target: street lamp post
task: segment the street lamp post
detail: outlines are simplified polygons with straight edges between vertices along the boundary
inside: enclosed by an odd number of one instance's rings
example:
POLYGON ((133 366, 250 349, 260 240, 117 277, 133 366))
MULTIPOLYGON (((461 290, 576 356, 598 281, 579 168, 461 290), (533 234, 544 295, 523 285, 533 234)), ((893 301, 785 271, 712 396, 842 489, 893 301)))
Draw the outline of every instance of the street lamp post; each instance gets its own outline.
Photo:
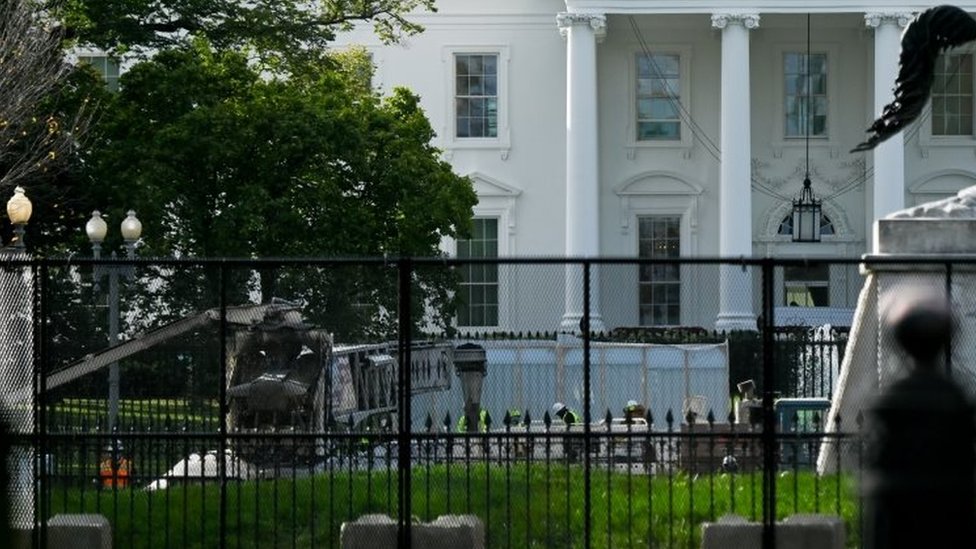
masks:
MULTIPOLYGON (((108 279, 109 288, 106 297, 109 314, 109 346, 114 347, 118 342, 119 320, 119 276, 125 277, 130 282, 135 276, 133 265, 94 265, 93 270, 93 278, 96 292, 100 291, 100 281, 104 278, 108 279)), ((92 246, 93 259, 100 259, 102 246, 108 231, 107 224, 99 211, 95 210, 84 228, 92 246)), ((134 210, 129 210, 120 227, 125 246, 127 259, 134 259, 136 244, 141 236, 142 224, 136 217, 134 210)), ((111 432, 117 426, 119 399, 119 371, 117 362, 113 362, 109 367, 109 397, 108 428, 111 432)), ((111 253, 112 260, 116 258, 116 252, 111 253)))
POLYGON ((461 382, 461 387, 464 400, 464 414, 466 418, 467 432, 477 432, 479 427, 482 387, 483 380, 487 373, 486 351, 480 346, 470 343, 466 343, 457 347, 454 352, 454 360, 455 370, 461 382))

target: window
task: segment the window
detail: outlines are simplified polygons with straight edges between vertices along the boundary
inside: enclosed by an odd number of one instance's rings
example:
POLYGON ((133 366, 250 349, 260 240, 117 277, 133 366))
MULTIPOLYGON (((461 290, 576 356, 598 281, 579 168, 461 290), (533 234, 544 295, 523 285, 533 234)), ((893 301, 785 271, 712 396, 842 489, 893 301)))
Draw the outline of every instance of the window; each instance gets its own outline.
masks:
POLYGON ((829 265, 823 264, 810 266, 790 266, 784 267, 784 305, 804 307, 829 307, 829 265))
MULTIPOLYGON (((459 326, 498 326, 498 303, 499 273, 497 264, 475 263, 460 266, 462 280, 459 293, 458 322, 459 326)), ((471 239, 458 239, 457 244, 457 255, 458 259, 481 258, 498 258, 498 218, 477 218, 473 220, 474 225, 471 239)))
POLYGON ((93 67, 102 77, 106 83, 106 87, 111 91, 118 91, 119 87, 119 65, 118 60, 102 55, 89 55, 87 56, 79 56, 78 59, 79 64, 84 63, 93 67))
POLYGON ((784 97, 785 116, 784 137, 789 138, 805 138, 809 127, 809 137, 827 137, 827 55, 823 53, 813 53, 808 55, 804 53, 784 52, 784 59, 784 97))
POLYGON ((973 134, 973 54, 944 54, 937 60, 932 91, 932 136, 968 136, 973 134))
MULTIPOLYGON (((777 234, 781 235, 792 236, 793 234, 793 219, 792 212, 781 220, 777 234)), ((827 216, 822 214, 821 217, 821 221, 820 232, 822 236, 831 236, 835 235, 835 229, 832 221, 827 216)))
MULTIPOLYGON (((680 266, 676 264, 650 264, 639 266, 639 312, 641 325, 680 325, 680 303, 681 285, 680 266)), ((680 254, 680 216, 648 216, 638 218, 638 256, 643 259, 665 259, 678 258, 680 254)))
POLYGON ((498 138, 498 54, 455 54, 455 137, 460 138, 498 138))
POLYGON ((676 54, 638 54, 636 76, 636 111, 637 119, 636 128, 638 141, 681 140, 681 124, 679 112, 681 87, 680 72, 680 56, 676 54))

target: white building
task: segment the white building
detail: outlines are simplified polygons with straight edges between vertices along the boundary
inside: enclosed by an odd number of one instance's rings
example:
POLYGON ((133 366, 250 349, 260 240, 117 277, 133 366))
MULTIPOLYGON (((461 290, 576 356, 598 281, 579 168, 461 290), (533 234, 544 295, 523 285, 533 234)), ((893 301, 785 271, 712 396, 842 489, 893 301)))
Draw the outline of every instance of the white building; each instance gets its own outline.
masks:
MULTIPOLYGON (((479 198, 475 241, 446 244, 459 255, 633 257, 655 254, 695 256, 857 257, 870 250, 872 220, 909 205, 947 196, 976 182, 974 155, 974 71, 971 51, 945 57, 941 88, 919 124, 870 153, 849 154, 890 96, 897 72, 900 32, 916 13, 937 2, 804 0, 438 0, 438 12, 413 15, 427 30, 396 45, 383 46, 366 26, 340 36, 338 43, 366 45, 377 67, 376 84, 385 91, 403 85, 418 93, 438 135, 437 145, 459 173, 472 176, 479 198), (820 243, 794 243, 789 233, 790 200, 799 193, 808 163, 814 191, 823 201, 824 235, 820 243), (807 44, 807 13, 810 17, 810 48, 807 44)), ((646 324, 754 328, 759 292, 756 279, 736 268, 720 274, 717 267, 640 274, 635 267, 602 268, 591 305, 605 327, 646 324)), ((583 296, 564 280, 580 278, 559 266, 519 267, 468 275, 467 306, 458 321, 463 328, 517 330, 577 327, 583 296)), ((777 304, 852 309, 862 280, 854 267, 778 271, 775 288, 777 304)), ((976 12, 976 1, 959 6, 976 12)))

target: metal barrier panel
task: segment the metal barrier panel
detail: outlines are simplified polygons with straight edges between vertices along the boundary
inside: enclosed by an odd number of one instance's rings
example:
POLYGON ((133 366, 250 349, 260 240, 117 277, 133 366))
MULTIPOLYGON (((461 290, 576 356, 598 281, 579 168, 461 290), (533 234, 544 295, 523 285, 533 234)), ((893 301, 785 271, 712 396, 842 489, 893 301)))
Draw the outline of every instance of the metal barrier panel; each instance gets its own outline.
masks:
MULTIPOLYGON (((858 418, 827 417, 846 343, 844 331, 783 326, 775 317, 787 294, 785 269, 798 264, 774 260, 457 260, 394 259, 390 260, 133 261, 69 262, 37 259, 7 273, 11 297, 3 306, 23 310, 21 325, 9 320, 1 343, 6 347, 3 394, 18 397, 22 453, 17 470, 37 475, 37 492, 14 487, 13 509, 40 527, 35 543, 42 543, 45 521, 56 514, 102 514, 110 521, 116 546, 190 547, 341 546, 341 525, 368 514, 384 514, 395 520, 399 546, 410 547, 413 521, 432 522, 442 516, 473 515, 481 520, 489 547, 698 547, 702 525, 731 512, 765 524, 769 545, 775 520, 795 513, 827 513, 842 516, 855 546, 859 538, 858 467, 841 466, 841 455, 859 456, 858 418), (837 472, 818 476, 814 467, 824 444, 836 446, 837 472), (749 329, 716 333, 716 321, 749 329), (752 379, 753 393, 741 394, 739 383, 752 379)), ((851 268, 849 261, 829 263, 830 268, 851 268)))

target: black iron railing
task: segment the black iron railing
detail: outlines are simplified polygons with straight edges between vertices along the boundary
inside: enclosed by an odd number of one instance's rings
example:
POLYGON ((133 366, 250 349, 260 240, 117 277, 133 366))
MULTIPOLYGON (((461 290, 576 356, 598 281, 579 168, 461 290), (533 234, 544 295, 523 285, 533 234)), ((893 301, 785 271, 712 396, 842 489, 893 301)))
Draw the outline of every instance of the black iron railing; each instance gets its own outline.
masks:
MULTIPOLYGON (((721 260, 693 259, 679 261, 514 259, 470 260, 500 266, 496 302, 509 326, 457 328, 420 297, 435 295, 423 284, 441 284, 449 300, 460 260, 415 258, 394 260, 104 261, 134 265, 134 282, 122 292, 123 341, 110 357, 120 363, 121 393, 116 424, 109 430, 104 311, 90 297, 90 261, 34 260, 5 263, 7 306, 13 313, 1 338, 9 368, 28 368, 30 384, 5 376, 5 403, 15 419, 12 440, 19 466, 30 468, 35 492, 11 501, 33 518, 35 545, 45 546, 46 520, 56 514, 97 513, 108 517, 117 547, 339 547, 341 525, 366 514, 383 513, 397 521, 400 547, 411 547, 410 525, 444 515, 475 514, 484 524, 488 547, 699 547, 702 525, 731 512, 764 524, 764 547, 775 547, 774 521, 795 513, 827 513, 844 518, 851 547, 860 543, 860 418, 830 417, 826 407, 833 395, 847 343, 846 330, 813 336, 811 330, 776 326, 777 270, 799 262, 773 259, 736 260, 733 266, 749 273, 760 293, 743 297, 743 308, 756 312, 758 330, 720 335, 706 329, 616 329, 635 324, 637 292, 622 285, 640 266, 679 262, 690 290, 679 295, 684 317, 715 319, 721 260), (463 343, 483 345, 490 355, 481 395, 484 417, 473 430, 458 431, 457 420, 464 410, 459 378, 445 389, 435 350, 463 343), (655 351, 684 343, 713 347, 725 364, 670 368, 655 351), (576 333, 558 333, 568 268, 579 272, 582 320, 576 333), (256 272, 275 271, 296 302, 270 303, 253 284, 256 272), (737 415, 736 384, 749 376, 757 384, 757 416, 737 415), (577 408, 582 421, 568 426, 551 412, 556 400, 577 408), (776 404, 792 397, 814 401, 810 407, 786 410, 776 404), (641 399, 644 413, 624 418, 623 404, 641 399), (714 387, 714 374, 725 385, 708 401, 691 398, 714 387), (661 407, 664 393, 679 394, 678 405, 661 407), (833 448, 829 464, 819 457, 825 448, 833 448), (601 313, 602 331, 594 331, 595 312, 601 313)), ((856 260, 823 260, 842 269, 857 269, 856 260)), ((926 261, 929 267, 951 273, 951 265, 926 261)), ((854 306, 855 294, 839 305, 854 306)))

